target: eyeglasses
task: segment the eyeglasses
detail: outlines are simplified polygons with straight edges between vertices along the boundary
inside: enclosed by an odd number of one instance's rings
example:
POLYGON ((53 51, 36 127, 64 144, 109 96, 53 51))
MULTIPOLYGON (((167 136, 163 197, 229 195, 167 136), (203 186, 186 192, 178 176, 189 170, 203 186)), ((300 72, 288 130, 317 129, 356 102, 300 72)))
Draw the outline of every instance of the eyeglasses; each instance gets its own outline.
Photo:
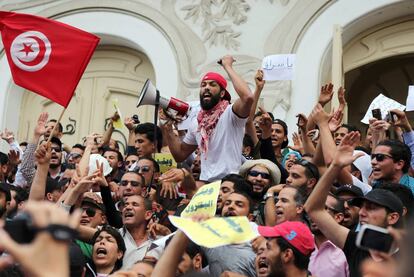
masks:
POLYGON ((319 179, 319 175, 320 177, 318 170, 315 165, 308 161, 303 159, 295 161, 295 165, 296 164, 306 167, 309 171, 313 178, 318 179, 319 179))
POLYGON ((135 160, 131 160, 133 161, 125 161, 125 165, 128 165, 133 164, 137 161, 135 160))
POLYGON ((56 151, 54 152, 60 153, 62 151, 60 147, 51 147, 51 151, 56 151))
POLYGON ((123 180, 118 183, 122 186, 127 186, 130 182, 131 186, 136 187, 141 186, 141 183, 137 181, 133 181, 123 180))
POLYGON ((267 173, 260 172, 258 171, 252 170, 250 171, 249 171, 248 175, 254 177, 258 177, 259 175, 264 179, 270 179, 271 177, 271 175, 267 173))
POLYGON ((96 210, 90 207, 86 207, 88 208, 82 208, 83 211, 85 211, 88 217, 94 217, 96 214, 96 210))
POLYGON ((386 159, 386 158, 390 158, 393 159, 393 157, 392 156, 387 154, 378 153, 376 154, 371 154, 371 160, 375 159, 374 158, 379 162, 380 162, 386 159))
POLYGON ((145 173, 150 172, 150 167, 148 166, 138 166, 136 167, 135 167, 134 171, 138 172, 142 172, 145 173))

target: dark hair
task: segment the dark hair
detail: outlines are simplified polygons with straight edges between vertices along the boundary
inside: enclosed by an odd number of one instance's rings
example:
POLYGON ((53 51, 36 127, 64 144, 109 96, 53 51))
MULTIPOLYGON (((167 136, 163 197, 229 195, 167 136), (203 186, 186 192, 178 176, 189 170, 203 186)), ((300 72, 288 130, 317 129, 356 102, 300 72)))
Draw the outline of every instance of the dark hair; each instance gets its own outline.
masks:
POLYGON ((300 252, 286 240, 282 237, 277 237, 276 240, 281 252, 288 250, 286 249, 291 249, 294 255, 294 264, 298 269, 303 270, 307 270, 309 265, 310 255, 308 256, 305 255, 300 252))
POLYGON ((236 183, 237 181, 244 180, 244 179, 241 175, 232 173, 227 175, 222 178, 221 183, 225 182, 226 181, 233 182, 231 183, 236 183))
POLYGON ((143 160, 147 160, 152 162, 153 163, 154 171, 154 172, 158 172, 156 173, 160 172, 160 167, 157 161, 154 159, 150 157, 143 157, 141 158, 137 161, 143 160))
MULTIPOLYGON (((59 121, 57 129, 59 133, 60 132, 63 132, 63 126, 59 121)), ((57 123, 57 120, 53 119, 50 119, 48 122, 48 123, 51 122, 57 123)))
POLYGON ((356 150, 362 151, 369 155, 371 154, 371 150, 363 146, 356 146, 355 149, 356 150))
POLYGON ((107 152, 115 152, 117 155, 118 162, 123 162, 123 156, 121 152, 115 149, 110 149, 112 148, 105 147, 103 150, 102 156, 105 156, 103 155, 107 152))
POLYGON ((390 148, 390 153, 392 157, 395 162, 402 160, 404 161, 404 166, 402 169, 403 173, 407 173, 410 167, 411 157, 411 151, 409 147, 405 144, 397 140, 385 140, 380 142, 377 146, 386 146, 390 148))
POLYGON ((16 194, 14 198, 16 202, 17 205, 22 202, 27 200, 29 195, 28 191, 22 188, 17 186, 11 185, 10 187, 10 191, 15 191, 16 193, 16 194))
MULTIPOLYGON (((155 125, 152 123, 141 123, 143 124, 138 124, 134 130, 135 134, 140 134, 144 135, 145 134, 149 141, 150 140, 153 144, 155 141, 154 127, 155 125)), ((160 153, 163 144, 162 143, 162 134, 161 130, 159 126, 156 126, 157 129, 157 148, 160 153)))
POLYGON ((22 142, 18 145, 21 146, 26 146, 29 144, 26 142, 22 142))
MULTIPOLYGON (((269 112, 266 113, 270 116, 270 117, 273 123, 274 119, 275 121, 273 113, 269 112)), ((255 118, 262 115, 262 112, 259 111, 255 113, 254 118, 255 118)))
POLYGON ((146 185, 144 176, 138 172, 134 171, 126 171, 125 173, 124 171, 123 177, 126 174, 131 173, 129 174, 134 174, 138 175, 141 180, 142 186, 145 187, 146 185))
POLYGON ((319 180, 320 176, 319 171, 317 166, 307 160, 301 159, 302 160, 297 160, 293 163, 295 164, 303 166, 305 169, 305 174, 308 179, 314 178, 317 182, 319 180))
POLYGON ((62 143, 60 139, 56 137, 52 137, 51 140, 50 140, 52 144, 57 144, 59 147, 61 151, 62 149, 62 143))
POLYGON ((243 140, 243 146, 246 147, 251 147, 253 151, 254 146, 254 143, 251 137, 247 134, 245 134, 243 140))
POLYGON ((384 189, 392 192, 393 193, 400 199, 407 211, 406 218, 410 218, 413 211, 414 205, 414 196, 410 188, 401 184, 397 183, 383 183, 377 186, 376 189, 384 189))
POLYGON ((8 156, 8 155, 2 152, 0 152, 0 165, 4 165, 8 164, 9 161, 8 156))
POLYGON ((286 185, 282 188, 292 188, 296 190, 294 197, 294 199, 297 205, 299 205, 303 206, 305 203, 307 199, 307 195, 306 188, 307 190, 306 186, 301 186, 299 187, 291 185, 286 185))
MULTIPOLYGON (((118 248, 123 254, 124 255, 126 251, 126 248, 124 240, 122 236, 117 229, 109 225, 103 225, 101 229, 96 232, 92 240, 92 245, 96 244, 96 240, 101 233, 105 231, 113 237, 115 238, 118 248)), ((112 272, 114 272, 122 267, 122 263, 123 257, 122 257, 116 261, 114 268, 112 272)))
POLYGON ((72 146, 72 148, 76 148, 80 149, 84 151, 86 147, 80 144, 76 144, 72 146))
POLYGON ((345 212, 345 208, 344 201, 340 199, 336 196, 330 193, 329 195, 333 198, 335 199, 335 203, 332 208, 333 208, 335 213, 343 213, 345 212))
POLYGON ((361 134, 361 132, 356 126, 348 124, 342 124, 340 127, 346 128, 349 131, 347 132, 351 132, 353 131, 357 132, 361 134))
POLYGON ((233 192, 229 194, 238 194, 243 196, 248 200, 249 208, 249 213, 253 213, 255 206, 253 201, 250 195, 244 191, 236 191, 236 190, 233 192))

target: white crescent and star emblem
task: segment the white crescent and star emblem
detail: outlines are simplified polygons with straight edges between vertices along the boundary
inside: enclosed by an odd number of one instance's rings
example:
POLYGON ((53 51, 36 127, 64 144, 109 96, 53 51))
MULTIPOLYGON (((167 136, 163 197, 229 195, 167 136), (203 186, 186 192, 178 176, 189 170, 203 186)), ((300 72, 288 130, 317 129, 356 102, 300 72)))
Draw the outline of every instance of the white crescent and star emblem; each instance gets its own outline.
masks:
POLYGON ((51 44, 47 37, 43 33, 36 31, 27 31, 17 36, 12 42, 10 51, 12 60, 16 66, 23 70, 32 72, 37 71, 41 69, 48 63, 49 59, 52 49, 51 44))

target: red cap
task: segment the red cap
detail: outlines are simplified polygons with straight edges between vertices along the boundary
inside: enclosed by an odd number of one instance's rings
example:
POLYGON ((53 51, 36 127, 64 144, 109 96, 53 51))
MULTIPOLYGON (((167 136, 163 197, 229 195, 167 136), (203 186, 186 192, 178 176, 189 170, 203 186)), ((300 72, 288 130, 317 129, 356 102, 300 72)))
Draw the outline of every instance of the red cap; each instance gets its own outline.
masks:
POLYGON ((313 252, 314 248, 314 239, 310 230, 306 225, 301 222, 293 221, 287 221, 272 227, 262 226, 258 226, 258 230, 259 234, 265 237, 283 237, 287 241, 300 252, 306 256, 309 256, 313 252))
POLYGON ((220 86, 222 88, 225 90, 225 96, 222 98, 230 102, 231 101, 231 97, 230 93, 226 90, 227 85, 227 81, 225 79, 221 74, 214 72, 207 72, 203 77, 201 81, 202 82, 206 80, 213 80, 217 82, 220 86))

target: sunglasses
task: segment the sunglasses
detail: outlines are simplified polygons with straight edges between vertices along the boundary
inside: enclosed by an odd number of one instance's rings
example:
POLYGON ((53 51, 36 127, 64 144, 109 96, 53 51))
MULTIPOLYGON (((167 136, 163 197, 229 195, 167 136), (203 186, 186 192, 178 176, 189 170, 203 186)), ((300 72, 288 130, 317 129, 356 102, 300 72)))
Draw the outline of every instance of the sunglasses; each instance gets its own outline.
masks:
POLYGON ((376 154, 371 154, 371 160, 375 159, 379 162, 383 161, 387 158, 389 158, 393 159, 393 157, 392 156, 387 154, 378 153, 376 154))
POLYGON ((94 217, 96 214, 96 210, 90 207, 86 208, 82 208, 83 211, 85 211, 88 217, 94 217))
POLYGON ((125 165, 128 165, 133 164, 137 161, 135 160, 131 160, 133 161, 125 161, 125 165))
POLYGON ((141 186, 141 183, 137 181, 133 181, 123 180, 118 183, 122 186, 127 186, 130 182, 131 186, 136 187, 141 186))
POLYGON ((57 147, 51 147, 51 151, 56 151, 54 152, 60 153, 62 151, 61 148, 57 147))
POLYGON ((68 156, 68 160, 70 158, 75 159, 80 158, 83 156, 81 154, 77 153, 70 153, 68 156))
POLYGON ((254 170, 250 170, 252 171, 249 171, 248 175, 254 177, 258 177, 259 175, 264 179, 271 179, 271 175, 267 173, 259 172, 254 170))
POLYGON ((135 167, 134 171, 138 172, 142 172, 145 173, 150 172, 150 167, 148 166, 138 166, 136 167, 135 167))
POLYGON ((302 159, 300 160, 295 161, 295 165, 296 164, 306 167, 309 171, 313 178, 318 179, 319 179, 319 172, 317 170, 316 166, 312 166, 313 164, 306 160, 302 159))

